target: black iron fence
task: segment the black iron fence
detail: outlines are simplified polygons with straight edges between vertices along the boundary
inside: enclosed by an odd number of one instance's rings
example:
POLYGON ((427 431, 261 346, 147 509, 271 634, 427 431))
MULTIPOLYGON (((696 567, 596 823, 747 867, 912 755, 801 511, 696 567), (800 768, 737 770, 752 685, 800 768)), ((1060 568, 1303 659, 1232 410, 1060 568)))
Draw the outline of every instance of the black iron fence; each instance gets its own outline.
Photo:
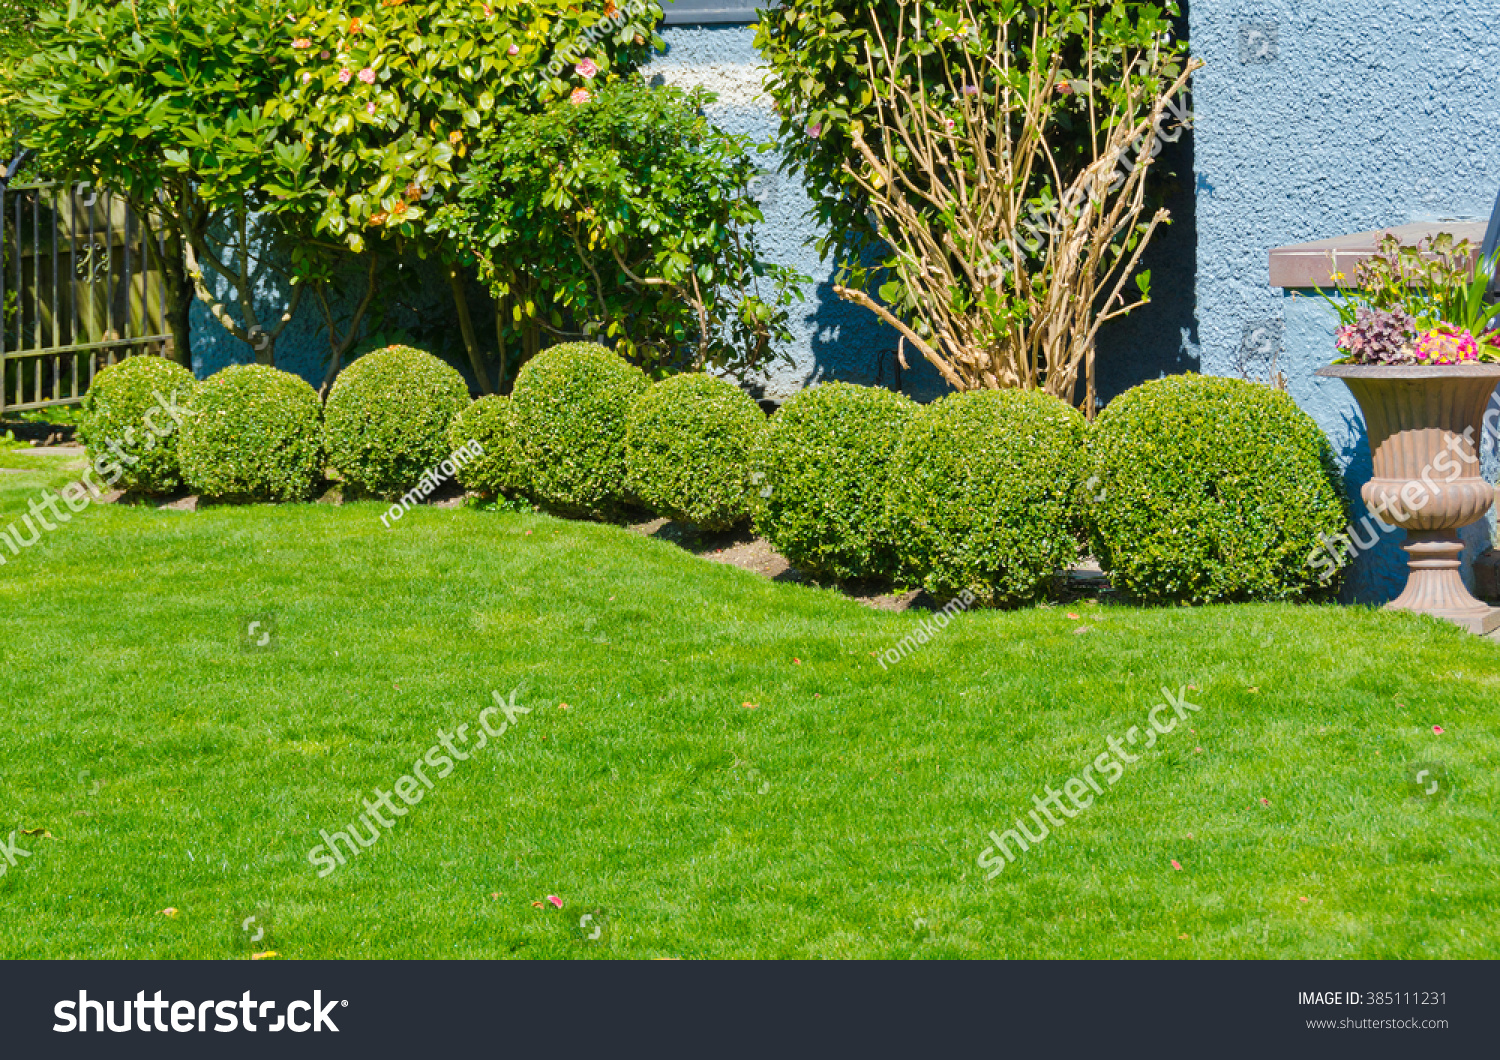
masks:
POLYGON ((0 353, 0 411, 79 403, 99 369, 132 354, 170 354, 165 283, 160 267, 163 247, 160 231, 139 219, 121 198, 87 185, 44 181, 0 187, 0 353))

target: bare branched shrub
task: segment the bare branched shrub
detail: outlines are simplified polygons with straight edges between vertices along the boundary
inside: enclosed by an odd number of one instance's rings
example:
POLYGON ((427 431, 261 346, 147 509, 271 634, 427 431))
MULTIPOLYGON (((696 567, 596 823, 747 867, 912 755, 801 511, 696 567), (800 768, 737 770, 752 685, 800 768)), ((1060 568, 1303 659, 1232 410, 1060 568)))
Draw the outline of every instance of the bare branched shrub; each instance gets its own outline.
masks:
POLYGON ((1094 350, 1101 325, 1149 301, 1149 275, 1136 270, 1157 227, 1170 221, 1165 208, 1148 213, 1147 174, 1164 140, 1176 140, 1188 118, 1180 98, 1198 61, 1187 62, 1159 18, 1123 4, 1061 9, 1045 2, 1003 4, 958 0, 938 8, 911 0, 894 0, 869 7, 855 34, 864 103, 841 127, 852 147, 842 162, 844 182, 863 197, 873 229, 891 252, 884 264, 891 278, 874 297, 862 281, 876 271, 851 267, 836 293, 873 311, 902 334, 902 363, 909 342, 958 390, 1013 387, 1038 389, 1094 410, 1094 350))

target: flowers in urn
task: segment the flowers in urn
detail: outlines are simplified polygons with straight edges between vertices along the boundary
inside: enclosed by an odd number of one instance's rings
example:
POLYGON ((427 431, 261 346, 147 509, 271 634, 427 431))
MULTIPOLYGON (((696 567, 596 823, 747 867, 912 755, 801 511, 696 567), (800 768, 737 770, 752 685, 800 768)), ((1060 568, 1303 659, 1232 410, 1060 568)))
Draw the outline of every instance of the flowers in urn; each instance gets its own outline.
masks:
POLYGON ((1443 233, 1410 247, 1389 233, 1379 242, 1376 254, 1356 265, 1353 286, 1345 286, 1343 273, 1332 273, 1339 302, 1319 290, 1341 316, 1335 342, 1342 355, 1336 363, 1374 365, 1448 365, 1500 361, 1500 302, 1491 301, 1488 292, 1500 260, 1477 261, 1471 243, 1443 233))

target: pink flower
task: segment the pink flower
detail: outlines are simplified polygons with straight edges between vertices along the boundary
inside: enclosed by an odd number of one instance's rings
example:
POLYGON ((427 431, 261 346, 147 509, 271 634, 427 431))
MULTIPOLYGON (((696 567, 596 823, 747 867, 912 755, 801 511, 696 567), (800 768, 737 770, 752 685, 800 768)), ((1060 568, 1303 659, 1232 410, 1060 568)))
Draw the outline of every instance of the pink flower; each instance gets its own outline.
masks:
POLYGON ((330 56, 330 52, 326 49, 321 51, 319 55, 320 59, 327 60, 330 56))
POLYGON ((575 72, 579 75, 587 79, 593 78, 598 73, 598 68, 592 60, 586 58, 575 65, 575 72))
POLYGON ((1444 730, 1440 725, 1433 725, 1433 731, 1435 735, 1439 735, 1443 734, 1444 730))
POLYGON ((593 96, 585 89, 580 87, 574 89, 570 95, 570 102, 576 106, 590 101, 593 96))
POLYGON ((353 75, 349 69, 345 68, 340 70, 338 74, 338 80, 342 83, 348 83, 351 79, 353 75))
POLYGON ((366 84, 373 84, 376 78, 376 74, 372 68, 367 67, 359 72, 358 76, 359 80, 366 84))
POLYGON ((820 135, 822 127, 821 122, 808 127, 807 132, 809 136, 816 138, 820 135))
POLYGON ((371 115, 375 114, 376 110, 376 104, 373 100, 366 104, 366 112, 371 115))
POLYGON ((519 54, 520 50, 518 46, 512 43, 507 50, 507 55, 514 56, 519 54))
POLYGON ((977 96, 979 93, 979 88, 974 85, 966 85, 963 86, 962 91, 963 95, 970 96, 977 96))
POLYGON ((304 72, 302 75, 302 83, 305 84, 311 80, 312 76, 309 72, 304 72))
POLYGON ((944 124, 946 131, 952 131, 955 127, 955 121, 950 118, 944 118, 944 124))
POLYGON ((1477 361, 1479 353, 1478 346, 1473 335, 1467 331, 1462 331, 1443 325, 1425 332, 1416 340, 1415 351, 1418 362, 1424 364, 1456 364, 1477 361))
POLYGON ((292 47, 295 49, 305 49, 311 47, 311 43, 310 39, 304 38, 297 38, 292 41, 292 47))

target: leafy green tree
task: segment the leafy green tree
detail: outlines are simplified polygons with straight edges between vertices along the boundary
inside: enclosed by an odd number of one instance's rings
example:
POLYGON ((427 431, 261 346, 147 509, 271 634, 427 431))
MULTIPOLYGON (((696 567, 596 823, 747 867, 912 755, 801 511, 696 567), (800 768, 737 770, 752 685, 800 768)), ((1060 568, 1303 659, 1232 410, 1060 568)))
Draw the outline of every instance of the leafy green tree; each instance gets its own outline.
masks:
POLYGON ((279 123, 267 110, 293 69, 274 4, 210 0, 151 0, 129 3, 72 0, 66 7, 44 11, 34 25, 34 53, 6 75, 24 126, 24 141, 37 150, 41 168, 65 179, 88 180, 125 196, 143 224, 163 223, 168 251, 161 262, 171 302, 169 322, 179 358, 190 364, 187 313, 193 287, 225 329, 254 348, 260 361, 273 364, 275 340, 294 313, 303 288, 293 285, 290 301, 265 314, 255 295, 267 271, 278 271, 266 248, 271 234, 265 219, 255 216, 267 203, 260 189, 269 175, 279 123), (212 292, 210 275, 229 288, 240 313, 236 319, 212 292))
POLYGON ((609 84, 588 100, 559 101, 543 112, 489 128, 457 204, 438 211, 436 218, 476 260, 494 295, 512 305, 511 325, 531 319, 556 340, 607 339, 622 354, 647 367, 683 362, 741 369, 763 362, 791 337, 786 316, 807 278, 761 259, 752 226, 763 219, 749 188, 755 173, 749 140, 717 130, 701 113, 714 96, 701 89, 652 88, 637 77, 609 84))
POLYGON ((285 26, 287 54, 294 66, 282 93, 269 108, 290 130, 274 153, 278 172, 267 191, 284 203, 300 203, 314 219, 305 247, 316 249, 328 239, 357 252, 379 245, 439 258, 450 281, 472 369, 486 392, 492 389, 464 293, 464 259, 443 228, 429 225, 434 209, 454 200, 481 133, 631 70, 647 59, 662 12, 653 0, 625 0, 585 11, 570 0, 426 0, 327 3, 323 0, 293 0, 285 26))

